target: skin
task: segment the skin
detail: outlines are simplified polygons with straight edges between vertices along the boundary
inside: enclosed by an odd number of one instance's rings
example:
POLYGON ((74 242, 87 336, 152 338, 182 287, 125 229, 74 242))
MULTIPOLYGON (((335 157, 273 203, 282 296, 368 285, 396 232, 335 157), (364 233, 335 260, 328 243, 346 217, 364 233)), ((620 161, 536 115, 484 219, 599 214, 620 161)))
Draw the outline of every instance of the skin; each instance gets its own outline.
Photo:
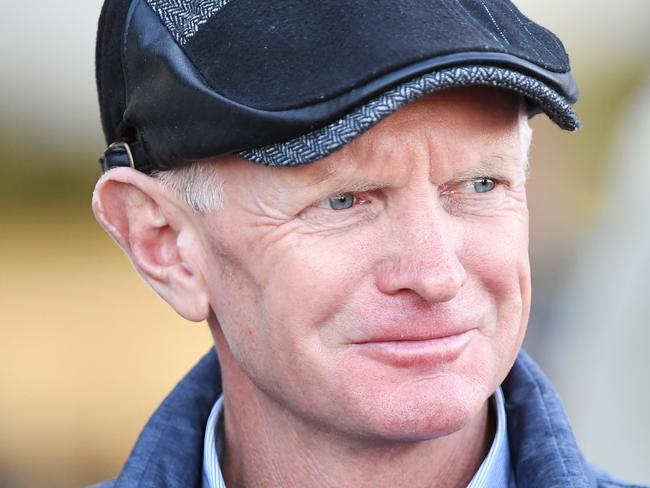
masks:
POLYGON ((495 430, 487 402, 510 369, 523 340, 530 306, 530 276, 528 256, 528 216, 525 191, 525 164, 530 137, 515 96, 496 89, 474 88, 443 91, 406 106, 328 158, 303 167, 273 169, 226 156, 217 162, 225 193, 224 208, 203 216, 193 214, 159 182, 125 167, 110 171, 98 182, 93 205, 98 219, 126 251, 143 277, 183 316, 192 320, 208 319, 222 366, 225 397, 226 447, 223 469, 228 486, 432 486, 466 486, 488 451, 495 430), (330 197, 341 195, 352 207, 334 210, 330 197))

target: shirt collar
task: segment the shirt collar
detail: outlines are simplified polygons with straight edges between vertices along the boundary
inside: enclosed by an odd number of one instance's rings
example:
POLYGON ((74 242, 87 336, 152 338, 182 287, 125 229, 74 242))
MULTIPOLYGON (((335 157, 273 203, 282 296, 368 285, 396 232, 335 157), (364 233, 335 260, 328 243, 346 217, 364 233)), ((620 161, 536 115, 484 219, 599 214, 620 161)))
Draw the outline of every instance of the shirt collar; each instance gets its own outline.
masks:
MULTIPOLYGON (((494 409, 496 413, 496 433, 490 450, 472 479, 467 488, 508 487, 510 482, 511 466, 507 430, 505 403, 503 393, 499 386, 492 398, 494 409)), ((224 445, 223 412, 223 395, 221 395, 214 405, 207 422, 204 440, 203 475, 202 488, 227 488, 220 468, 224 445)))
POLYGON ((510 452, 508 440, 505 404, 504 396, 500 386, 496 391, 492 398, 494 409, 496 413, 496 433, 490 450, 472 479, 467 488, 500 487, 506 487, 510 486, 511 465, 510 460, 510 452))
POLYGON ((204 439, 204 449, 202 479, 202 488, 226 488, 225 482, 220 468, 220 464, 222 457, 225 438, 224 439, 223 418, 223 403, 224 398, 222 394, 215 403, 208 418, 204 439))

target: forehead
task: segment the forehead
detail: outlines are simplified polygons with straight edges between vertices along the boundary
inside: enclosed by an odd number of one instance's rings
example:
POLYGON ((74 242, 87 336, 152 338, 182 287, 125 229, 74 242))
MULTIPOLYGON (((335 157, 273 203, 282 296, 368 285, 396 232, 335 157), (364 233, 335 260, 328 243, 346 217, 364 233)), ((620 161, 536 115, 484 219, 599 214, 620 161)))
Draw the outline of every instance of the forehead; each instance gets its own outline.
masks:
POLYGON ((408 168, 408 159, 425 156, 432 160, 444 160, 448 157, 460 157, 469 161, 478 156, 487 157, 504 163, 521 160, 523 147, 521 130, 522 120, 526 120, 521 98, 516 93, 496 88, 471 87, 451 89, 433 94, 411 103, 387 117, 374 127, 329 157, 312 164, 297 168, 296 174, 304 177, 307 183, 316 184, 340 175, 366 169, 403 170, 408 168), (389 162, 397 164, 376 164, 389 162))
POLYGON ((234 178, 244 185, 243 191, 263 192, 287 189, 300 190, 329 186, 350 180, 369 180, 373 183, 391 185, 407 180, 411 172, 420 168, 414 163, 425 161, 441 180, 456 171, 463 171, 464 166, 498 163, 502 167, 525 159, 527 146, 521 142, 520 120, 524 117, 520 96, 504 89, 471 87, 441 91, 411 103, 385 118, 371 129, 326 158, 303 166, 287 168, 274 168, 258 165, 232 157, 224 160, 223 175, 228 181, 230 171, 244 174, 234 178))

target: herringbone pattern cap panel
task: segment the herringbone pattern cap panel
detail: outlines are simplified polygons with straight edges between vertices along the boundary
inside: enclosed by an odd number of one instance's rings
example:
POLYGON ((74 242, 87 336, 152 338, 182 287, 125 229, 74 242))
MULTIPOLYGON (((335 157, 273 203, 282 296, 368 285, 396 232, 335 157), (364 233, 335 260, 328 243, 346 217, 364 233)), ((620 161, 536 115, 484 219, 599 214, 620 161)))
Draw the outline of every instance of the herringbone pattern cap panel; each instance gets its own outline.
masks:
POLYGON ((568 130, 576 130, 579 126, 579 120, 570 103, 548 86, 533 78, 511 70, 489 66, 463 66, 438 71, 420 76, 390 90, 327 126, 289 141, 239 152, 237 155, 254 162, 270 166, 282 167, 303 165, 327 156, 362 134, 385 117, 396 111, 408 103, 428 94, 445 88, 464 86, 493 86, 511 89, 534 101, 549 117, 561 127, 568 130))
POLYGON ((230 0, 146 0, 148 5, 153 9, 178 43, 183 45, 193 36, 197 33, 201 25, 205 24, 209 19, 230 2, 230 0))

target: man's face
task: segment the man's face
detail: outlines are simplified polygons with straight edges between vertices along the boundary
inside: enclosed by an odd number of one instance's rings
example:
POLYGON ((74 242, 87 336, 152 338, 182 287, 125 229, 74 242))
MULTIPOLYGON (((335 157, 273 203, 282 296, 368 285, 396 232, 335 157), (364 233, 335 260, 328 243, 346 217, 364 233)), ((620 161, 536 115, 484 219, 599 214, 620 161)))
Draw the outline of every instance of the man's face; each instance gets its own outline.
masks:
POLYGON ((238 368, 262 400, 282 405, 291 416, 318 428, 364 439, 420 440, 448 434, 468 425, 507 374, 520 347, 527 322, 530 299, 527 208, 524 184, 528 133, 522 129, 517 98, 501 90, 472 88, 441 92, 403 108, 330 157, 305 167, 272 169, 229 157, 218 166, 225 190, 225 207, 205 217, 205 231, 210 242, 207 274, 212 307, 219 323, 214 330, 221 356, 233 359, 224 366, 238 368))

